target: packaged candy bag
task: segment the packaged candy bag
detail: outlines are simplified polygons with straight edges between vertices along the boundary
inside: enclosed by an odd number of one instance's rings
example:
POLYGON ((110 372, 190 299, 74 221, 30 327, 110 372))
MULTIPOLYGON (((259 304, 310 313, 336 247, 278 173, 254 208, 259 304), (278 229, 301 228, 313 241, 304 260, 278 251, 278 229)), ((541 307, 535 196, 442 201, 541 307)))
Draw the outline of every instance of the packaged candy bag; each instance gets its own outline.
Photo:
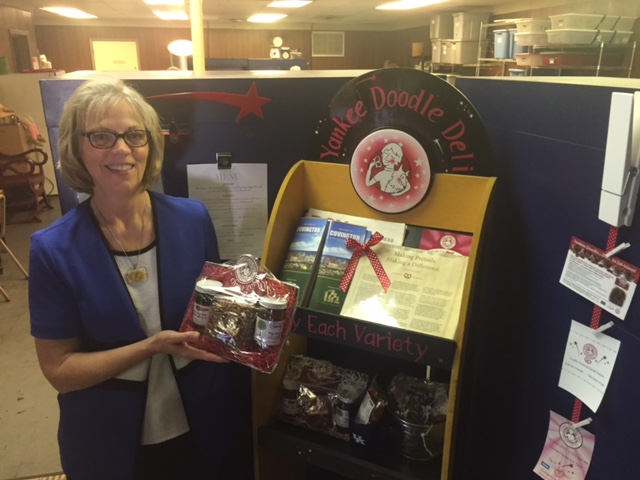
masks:
POLYGON ((194 346, 265 373, 271 373, 277 365, 283 346, 290 331, 296 306, 298 289, 296 285, 280 281, 252 255, 242 255, 234 260, 220 264, 205 262, 179 331, 199 331, 201 336, 194 346))
POLYGON ((283 379, 280 412, 280 418, 285 421, 344 440, 349 440, 349 421, 351 414, 366 389, 368 378, 367 374, 337 366, 326 360, 321 360, 301 355, 294 355, 289 358, 283 379))

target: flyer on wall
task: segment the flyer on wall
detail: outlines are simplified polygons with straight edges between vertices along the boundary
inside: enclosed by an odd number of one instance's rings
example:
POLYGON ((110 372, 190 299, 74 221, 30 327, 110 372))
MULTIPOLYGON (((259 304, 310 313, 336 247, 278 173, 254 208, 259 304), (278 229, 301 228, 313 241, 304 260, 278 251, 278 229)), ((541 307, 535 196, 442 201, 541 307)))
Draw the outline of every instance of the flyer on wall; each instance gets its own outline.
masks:
POLYGON ((582 428, 577 426, 570 421, 555 412, 550 411, 550 418, 546 442, 538 462, 532 471, 545 480, 584 480, 589 468, 595 445, 595 436, 582 428))
POLYGON ((221 169, 215 164, 187 164, 188 185, 189 197, 203 202, 209 211, 215 227, 221 259, 235 258, 243 254, 249 254, 261 258, 266 233, 268 217, 267 208, 267 164, 243 164, 235 163, 228 169, 221 169))
POLYGON ((640 276, 640 272, 638 268, 615 257, 607 257, 605 252, 573 236, 561 276, 560 283, 564 285, 620 319, 624 320, 633 297, 640 276))
POLYGON ((611 376, 618 354, 621 342, 576 321, 572 320, 561 371, 559 383, 560 387, 577 397, 589 407, 593 412, 597 412, 602 400, 611 376))

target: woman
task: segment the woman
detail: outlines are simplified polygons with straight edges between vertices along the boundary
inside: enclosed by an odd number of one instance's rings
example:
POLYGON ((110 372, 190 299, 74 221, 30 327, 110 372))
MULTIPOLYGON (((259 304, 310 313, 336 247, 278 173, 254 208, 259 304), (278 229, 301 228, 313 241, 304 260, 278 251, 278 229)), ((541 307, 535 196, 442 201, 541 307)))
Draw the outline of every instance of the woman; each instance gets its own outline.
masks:
POLYGON ((173 479, 226 478, 219 473, 231 444, 230 366, 221 357, 188 346, 199 335, 195 332, 177 333, 197 278, 205 261, 219 261, 216 237, 209 213, 200 202, 149 192, 161 173, 164 139, 157 113, 137 92, 117 79, 104 78, 87 81, 74 92, 63 109, 59 133, 59 166, 62 177, 73 190, 89 194, 90 198, 32 237, 29 280, 31 327, 42 372, 59 394, 60 420, 58 437, 63 468, 69 480, 95 479, 173 479))

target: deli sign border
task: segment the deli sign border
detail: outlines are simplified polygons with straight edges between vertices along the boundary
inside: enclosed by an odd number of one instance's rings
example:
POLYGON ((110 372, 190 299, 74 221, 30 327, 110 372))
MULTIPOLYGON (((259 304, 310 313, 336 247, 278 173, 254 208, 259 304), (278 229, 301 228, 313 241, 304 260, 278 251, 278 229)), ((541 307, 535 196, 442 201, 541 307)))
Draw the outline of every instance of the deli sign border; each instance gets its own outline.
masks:
POLYGON ((404 132, 414 138, 423 148, 427 156, 428 168, 432 174, 445 173, 485 176, 491 175, 491 145, 486 129, 475 109, 462 93, 452 85, 436 75, 410 68, 387 68, 366 73, 347 82, 334 97, 316 125, 310 158, 333 163, 351 163, 355 152, 366 137, 381 129, 392 129, 404 132))

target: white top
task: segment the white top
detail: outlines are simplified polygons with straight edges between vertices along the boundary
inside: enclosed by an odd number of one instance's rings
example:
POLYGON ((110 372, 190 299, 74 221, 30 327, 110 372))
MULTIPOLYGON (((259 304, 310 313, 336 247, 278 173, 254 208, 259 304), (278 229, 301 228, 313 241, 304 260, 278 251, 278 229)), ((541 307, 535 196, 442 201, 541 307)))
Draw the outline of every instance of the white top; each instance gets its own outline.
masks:
MULTIPOLYGON (((158 354, 121 374, 118 378, 137 380, 148 379, 148 389, 141 441, 142 445, 156 444, 176 437, 189 431, 188 423, 176 381, 174 377, 168 355, 158 354)), ((137 252, 127 252, 128 258, 120 252, 114 252, 115 259, 122 274, 138 314, 141 324, 147 335, 151 336, 161 331, 156 256, 156 245, 142 253, 139 258, 137 252), (146 267, 148 277, 146 281, 132 284, 126 281, 125 274, 132 269, 132 262, 138 260, 138 268, 146 267)), ((174 359, 178 368, 189 362, 176 356, 174 359)))

